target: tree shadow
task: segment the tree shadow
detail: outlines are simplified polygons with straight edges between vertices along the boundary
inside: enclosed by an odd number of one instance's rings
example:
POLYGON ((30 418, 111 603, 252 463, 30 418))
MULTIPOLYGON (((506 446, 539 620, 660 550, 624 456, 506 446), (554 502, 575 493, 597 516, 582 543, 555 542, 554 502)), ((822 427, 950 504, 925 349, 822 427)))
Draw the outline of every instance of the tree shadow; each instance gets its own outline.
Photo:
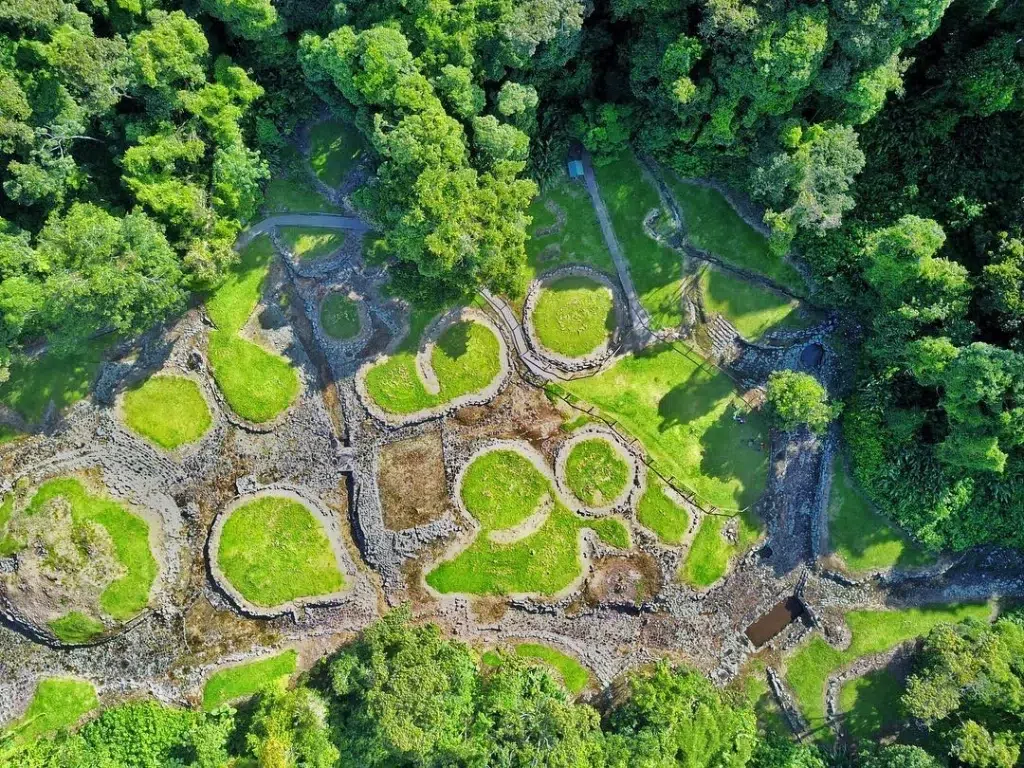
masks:
POLYGON ((745 507, 755 502, 760 494, 760 489, 745 482, 745 478, 749 478, 759 474, 764 475, 764 470, 751 471, 752 463, 764 464, 769 457, 756 443, 757 433, 745 420, 749 416, 739 411, 735 404, 730 404, 715 422, 703 434, 701 440, 703 449, 700 468, 702 474, 727 482, 739 480, 743 487, 736 504, 745 507))
POLYGON ((440 337, 437 342, 437 346, 450 358, 457 359, 467 353, 470 335, 470 322, 458 322, 449 327, 440 337))
POLYGON ((684 381, 677 385, 662 397, 658 405, 658 412, 662 420, 658 431, 664 432, 677 425, 687 424, 704 416, 725 396, 729 393, 729 387, 718 377, 709 375, 698 368, 684 381))

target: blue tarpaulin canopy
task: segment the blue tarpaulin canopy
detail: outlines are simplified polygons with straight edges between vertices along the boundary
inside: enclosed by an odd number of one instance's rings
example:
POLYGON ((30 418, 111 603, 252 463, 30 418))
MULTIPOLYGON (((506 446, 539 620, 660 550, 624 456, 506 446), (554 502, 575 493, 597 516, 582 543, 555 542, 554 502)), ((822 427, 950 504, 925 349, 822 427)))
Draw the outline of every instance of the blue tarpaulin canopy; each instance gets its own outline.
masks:
POLYGON ((579 160, 572 160, 568 162, 568 172, 571 179, 579 178, 584 175, 584 168, 582 162, 579 160))

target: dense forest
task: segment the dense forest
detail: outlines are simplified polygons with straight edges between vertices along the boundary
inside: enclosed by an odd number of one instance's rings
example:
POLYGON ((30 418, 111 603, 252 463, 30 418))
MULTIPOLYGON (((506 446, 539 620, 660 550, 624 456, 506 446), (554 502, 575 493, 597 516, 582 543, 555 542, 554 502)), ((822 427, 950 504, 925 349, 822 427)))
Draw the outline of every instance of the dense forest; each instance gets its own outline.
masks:
MULTIPOLYGON (((354 122, 374 154, 375 174, 355 197, 379 233, 373 256, 387 262, 396 292, 435 304, 467 297, 481 284, 514 296, 524 288, 529 204, 578 140, 601 162, 627 147, 689 177, 717 177, 761 205, 776 254, 792 253, 810 272, 813 302, 841 313, 849 367, 841 421, 856 479, 882 511, 933 551, 991 544, 1024 547, 1024 5, 1015 0, 433 0, 0 0, 0 382, 18 357, 45 344, 57 356, 102 333, 128 338, 172 317, 225 274, 238 232, 257 217, 265 184, 289 162, 286 148, 302 122, 328 109, 354 122)), ((262 766, 671 766, 815 768, 826 764, 816 750, 759 735, 751 711, 691 672, 662 667, 636 677, 604 713, 571 702, 545 675, 513 661, 482 675, 467 648, 390 619, 314 672, 296 690, 264 695, 251 710, 204 715, 139 703, 109 710, 74 736, 43 742, 11 763, 22 766, 217 766, 245 754, 262 766)), ((938 631, 927 641, 903 704, 924 746, 891 746, 856 758, 868 766, 933 766, 933 753, 971 767, 1018 765, 1022 729, 1019 663, 1024 633, 1012 619, 995 624, 938 631)))

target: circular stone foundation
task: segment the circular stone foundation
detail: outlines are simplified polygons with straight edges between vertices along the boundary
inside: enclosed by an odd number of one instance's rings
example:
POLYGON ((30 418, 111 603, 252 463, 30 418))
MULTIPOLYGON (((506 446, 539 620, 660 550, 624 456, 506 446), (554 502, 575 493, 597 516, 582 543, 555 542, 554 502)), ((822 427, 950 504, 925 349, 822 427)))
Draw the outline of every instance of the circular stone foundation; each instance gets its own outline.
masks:
POLYGON ((325 334, 333 340, 343 342, 349 342, 358 337, 365 322, 357 302, 350 296, 338 291, 333 291, 326 296, 320 306, 320 324, 325 334))
POLYGON ((162 534, 160 516, 134 509, 110 496, 91 475, 50 478, 28 493, 14 491, 0 502, 0 558, 12 558, 17 567, 0 574, 0 601, 24 631, 46 642, 63 645, 92 644, 112 636, 149 607, 162 569, 157 557, 162 534))
POLYGON ((560 448, 555 464, 556 478, 563 496, 572 501, 577 511, 587 514, 607 514, 627 503, 634 489, 637 475, 637 462, 633 455, 611 431, 589 426, 577 431, 560 448))
POLYGON ((335 603, 341 599, 354 579, 354 574, 346 572, 339 521, 332 512, 297 489, 271 487, 239 498, 223 510, 215 521, 208 547, 209 562, 214 581, 245 614, 267 617, 295 611, 302 605, 335 603))

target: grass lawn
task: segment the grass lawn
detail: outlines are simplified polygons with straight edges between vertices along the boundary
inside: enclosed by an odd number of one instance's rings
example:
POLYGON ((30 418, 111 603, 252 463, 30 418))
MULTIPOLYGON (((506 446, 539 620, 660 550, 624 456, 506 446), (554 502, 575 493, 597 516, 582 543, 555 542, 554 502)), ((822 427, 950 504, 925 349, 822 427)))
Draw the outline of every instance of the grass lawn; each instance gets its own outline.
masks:
POLYGON ((798 294, 802 294, 807 290, 803 279, 794 266, 770 252, 767 238, 747 224, 717 189, 681 181, 668 173, 668 184, 683 214, 688 239, 697 247, 709 252, 732 265, 760 273, 798 294))
POLYGON ((321 523, 304 505, 287 498, 270 496, 256 499, 236 508, 224 524, 217 554, 218 564, 227 579, 248 601, 263 607, 277 606, 295 599, 338 592, 344 585, 344 579, 339 569, 334 552, 321 523))
POLYGON ((578 537, 580 531, 588 527, 610 546, 626 549, 630 543, 627 528, 617 519, 584 520, 556 502, 547 518, 538 530, 509 544, 496 543, 487 535, 490 531, 513 526, 530 516, 545 497, 554 493, 549 479, 527 460, 511 451, 493 451, 477 458, 469 467, 462 487, 463 499, 467 507, 481 523, 481 531, 471 544, 452 559, 440 564, 426 576, 427 583, 442 594, 455 592, 482 595, 504 595, 516 593, 554 594, 572 583, 581 572, 578 537))
POLYGON ((275 171, 275 177, 268 181, 264 190, 264 206, 269 213, 334 212, 338 210, 318 191, 309 177, 305 159, 293 148, 289 146, 283 152, 283 169, 275 171))
POLYGON ((617 237, 630 266, 631 276, 643 306, 647 309, 656 327, 663 328, 678 327, 682 321, 681 300, 678 293, 682 277, 682 260, 680 254, 648 237, 643 228, 644 217, 652 210, 661 206, 657 190, 644 178, 640 167, 631 153, 627 151, 620 154, 613 162, 595 169, 602 197, 609 211, 617 237))
POLYGON ((298 395, 301 386, 297 373, 289 361, 234 333, 215 331, 209 335, 208 354, 214 379, 232 410, 241 417, 253 423, 262 423, 272 420, 289 407, 298 395))
POLYGON ((117 621, 125 621, 135 616, 148 605, 150 592, 157 573, 157 563, 150 549, 148 524, 141 518, 131 513, 122 505, 114 501, 90 494, 78 479, 72 478, 56 478, 41 485, 23 514, 32 515, 53 499, 64 498, 70 505, 72 519, 78 522, 92 521, 104 527, 112 539, 117 559, 125 569, 125 575, 113 581, 105 588, 100 597, 100 607, 117 621))
POLYGON ((688 511, 679 505, 667 496, 664 486, 653 472, 649 472, 646 489, 637 506, 637 516, 640 523, 653 532, 665 543, 675 545, 681 542, 689 527, 690 517, 688 511))
POLYGON ((49 622, 50 629, 62 642, 70 644, 78 644, 85 643, 102 634, 105 628, 101 622, 80 612, 74 611, 49 622))
POLYGON ((356 337, 360 330, 360 321, 356 303, 344 294, 339 292, 332 292, 323 300, 320 311, 320 319, 322 327, 327 335, 338 340, 347 340, 356 337))
POLYGON ((318 123, 310 129, 310 165, 320 180, 331 187, 338 187, 358 161, 363 151, 363 145, 357 130, 350 124, 338 119, 331 119, 318 123))
POLYGON ((210 711, 230 702, 245 697, 249 697, 280 680, 289 678, 296 671, 297 653, 293 650, 288 650, 280 654, 270 657, 236 665, 217 671, 206 682, 203 692, 203 710, 210 711))
POLYGON ((539 661, 555 670, 561 678, 567 690, 576 696, 583 691, 591 681, 591 674, 576 659, 558 650, 546 645, 535 643, 522 643, 515 646, 515 653, 522 658, 539 661))
POLYGON ((11 726, 10 731, 15 734, 15 738, 25 743, 31 742, 47 734, 72 727, 85 715, 98 707, 99 703, 94 686, 88 681, 69 678, 49 678, 40 681, 24 716, 11 726))
POLYGON ((208 316, 220 331, 238 332, 243 328, 259 302, 263 287, 274 252, 273 244, 268 236, 262 234, 252 241, 241 251, 239 260, 230 267, 224 279, 205 301, 208 316))
POLYGON ((702 520, 681 569, 681 576, 686 582, 699 587, 709 586, 725 575, 731 558, 744 551, 755 542, 760 534, 760 523, 748 513, 739 514, 737 542, 733 543, 725 538, 722 531, 729 519, 720 515, 707 515, 702 520))
POLYGON ((163 448, 172 449, 199 439, 207 432, 212 423, 211 413, 199 387, 192 379, 179 376, 160 375, 151 377, 126 393, 123 403, 125 421, 130 428, 163 448))
POLYGON ((22 434, 10 426, 0 424, 0 446, 14 441, 20 438, 22 434))
POLYGON ((845 469, 841 456, 836 455, 833 464, 833 478, 829 502, 829 528, 830 544, 834 553, 841 557, 849 569, 856 573, 893 567, 907 567, 924 565, 932 561, 927 554, 919 548, 905 535, 874 510, 858 491, 853 479, 845 469))
POLYGON ((297 258, 303 261, 312 261, 335 252, 345 242, 346 232, 312 227, 284 226, 279 228, 279 233, 290 251, 297 258))
POLYGON ((844 617, 852 635, 850 647, 843 651, 835 649, 818 635, 799 648, 787 661, 786 679, 811 727, 821 725, 825 720, 824 697, 825 685, 830 674, 861 657, 888 650, 904 642, 924 635, 937 625, 946 622, 957 622, 967 618, 987 619, 992 611, 988 604, 955 604, 889 611, 851 611, 844 617))
MULTIPOLYGON (((367 392, 383 410, 396 414, 408 414, 449 402, 458 397, 484 389, 501 371, 500 348, 498 340, 490 329, 477 322, 466 321, 453 324, 442 334, 432 352, 431 362, 440 387, 439 393, 435 395, 427 392, 416 369, 415 349, 405 344, 403 350, 367 371, 365 380, 367 392)), ((410 337, 415 330, 417 341, 422 330, 411 326, 410 337)))
POLYGON ((550 493, 550 483, 527 458, 518 452, 510 450, 494 450, 478 456, 466 470, 461 487, 461 494, 467 509, 485 530, 510 528, 521 522, 532 514, 546 494, 550 493))
POLYGON ((581 441, 574 445, 567 458, 565 471, 567 484, 577 498, 589 506, 605 506, 621 494, 629 478, 629 467, 616 448, 605 438, 593 438, 581 441))
POLYGON ((853 738, 858 740, 876 737, 883 729, 887 730, 900 721, 899 703, 905 688, 904 682, 883 668, 854 679, 844 684, 840 690, 839 707, 846 729, 853 738))
POLYGON ((582 357, 592 352, 608 340, 615 326, 615 318, 613 296, 609 289, 593 280, 583 277, 570 276, 554 281, 542 290, 532 314, 532 323, 538 339, 545 348, 567 357, 582 357))
POLYGON ((702 273, 700 282, 705 308, 710 313, 717 313, 728 319, 747 340, 755 341, 768 331, 779 327, 795 328, 806 327, 814 320, 810 315, 800 312, 799 302, 735 275, 709 267, 702 273))
POLYGON ((767 439, 768 429, 758 412, 745 412, 743 424, 733 419, 737 407, 732 382, 721 373, 698 367, 696 362, 666 344, 623 359, 611 368, 595 376, 566 383, 563 387, 579 398, 596 406, 618 422, 619 426, 640 440, 662 474, 695 491, 703 502, 730 511, 748 507, 762 495, 767 478, 768 454, 759 448, 767 439))
POLYGON ((81 400, 88 394, 97 373, 104 352, 111 343, 112 337, 104 337, 85 342, 67 354, 61 355, 50 353, 30 357, 16 356, 11 367, 9 380, 0 384, 0 402, 18 412, 27 420, 34 423, 41 420, 51 400, 61 410, 81 400))
POLYGON ((546 189, 534 201, 528 211, 533 218, 531 237, 526 244, 528 278, 533 279, 538 273, 568 264, 577 263, 589 264, 610 274, 615 274, 615 267, 607 248, 589 196, 582 182, 564 179, 546 189), (556 224, 556 218, 545 206, 545 201, 551 201, 565 213, 565 224, 560 230, 540 236, 532 234, 556 224))

